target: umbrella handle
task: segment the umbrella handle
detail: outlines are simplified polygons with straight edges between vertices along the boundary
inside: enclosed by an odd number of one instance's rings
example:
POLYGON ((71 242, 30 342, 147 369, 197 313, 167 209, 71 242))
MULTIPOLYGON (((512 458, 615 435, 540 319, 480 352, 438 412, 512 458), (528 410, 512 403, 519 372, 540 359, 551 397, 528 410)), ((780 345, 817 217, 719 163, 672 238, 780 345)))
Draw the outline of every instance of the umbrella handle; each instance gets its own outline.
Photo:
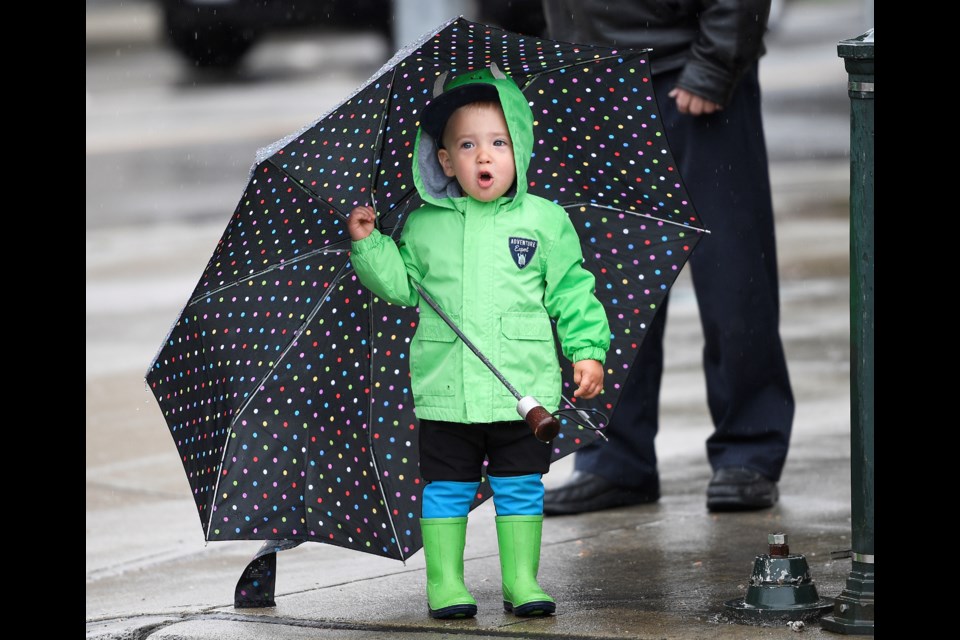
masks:
POLYGON ((533 432, 536 438, 542 442, 550 442, 557 436, 560 430, 560 424, 556 417, 549 412, 532 396, 525 396, 518 401, 517 410, 520 415, 526 422, 533 432))

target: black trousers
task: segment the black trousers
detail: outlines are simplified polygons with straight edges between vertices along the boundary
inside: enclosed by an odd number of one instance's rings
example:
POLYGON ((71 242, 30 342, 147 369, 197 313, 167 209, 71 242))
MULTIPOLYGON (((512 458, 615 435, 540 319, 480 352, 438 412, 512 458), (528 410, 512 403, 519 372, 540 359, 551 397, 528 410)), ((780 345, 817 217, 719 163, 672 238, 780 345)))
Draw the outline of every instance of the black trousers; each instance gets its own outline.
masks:
POLYGON ((536 439, 528 425, 522 420, 506 422, 464 424, 421 419, 419 431, 420 475, 426 481, 480 482, 486 461, 486 473, 496 477, 509 477, 548 473, 553 447, 536 439))
MULTIPOLYGON (((779 330, 779 293, 773 211, 761 110, 758 68, 756 64, 741 81, 731 101, 722 111, 706 116, 680 115, 668 93, 674 86, 679 72, 660 74, 653 79, 662 121, 681 176, 705 227, 712 232, 701 239, 689 262, 705 340, 703 359, 709 409, 715 429, 705 445, 711 467, 746 466, 778 481, 788 452, 795 406, 779 330)), ((658 471, 654 440, 658 430, 659 393, 663 366, 663 337, 668 308, 665 302, 648 331, 606 431, 610 441, 593 444, 576 452, 575 468, 597 474, 623 486, 639 486, 658 471)))

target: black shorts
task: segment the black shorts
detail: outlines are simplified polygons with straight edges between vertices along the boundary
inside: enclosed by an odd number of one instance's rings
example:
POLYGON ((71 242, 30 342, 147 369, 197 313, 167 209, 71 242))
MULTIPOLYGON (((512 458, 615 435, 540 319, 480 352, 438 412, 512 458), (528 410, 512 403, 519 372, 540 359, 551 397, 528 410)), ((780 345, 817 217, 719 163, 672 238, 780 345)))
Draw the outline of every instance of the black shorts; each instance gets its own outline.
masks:
POLYGON ((488 459, 487 473, 496 477, 509 477, 548 473, 553 447, 536 439, 528 425, 523 420, 504 422, 465 424, 420 419, 419 434, 420 474, 425 481, 447 481, 470 482, 481 480, 484 459, 488 459))

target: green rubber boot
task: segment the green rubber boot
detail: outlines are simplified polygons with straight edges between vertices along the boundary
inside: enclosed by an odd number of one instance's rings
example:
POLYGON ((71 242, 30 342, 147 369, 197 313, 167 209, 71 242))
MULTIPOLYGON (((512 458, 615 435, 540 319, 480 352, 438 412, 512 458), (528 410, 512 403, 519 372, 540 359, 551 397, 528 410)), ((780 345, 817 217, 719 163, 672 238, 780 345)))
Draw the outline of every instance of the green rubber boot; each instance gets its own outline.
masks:
POLYGON ((429 615, 434 618, 465 618, 474 617, 477 611, 476 600, 471 596, 464 583, 464 554, 466 534, 467 516, 453 518, 421 518, 420 522, 426 565, 429 615))
POLYGON ((523 516, 496 516, 496 522, 502 578, 502 586, 504 610, 519 616, 538 616, 552 614, 556 608, 555 601, 541 589, 536 579, 539 568, 543 515, 523 516))

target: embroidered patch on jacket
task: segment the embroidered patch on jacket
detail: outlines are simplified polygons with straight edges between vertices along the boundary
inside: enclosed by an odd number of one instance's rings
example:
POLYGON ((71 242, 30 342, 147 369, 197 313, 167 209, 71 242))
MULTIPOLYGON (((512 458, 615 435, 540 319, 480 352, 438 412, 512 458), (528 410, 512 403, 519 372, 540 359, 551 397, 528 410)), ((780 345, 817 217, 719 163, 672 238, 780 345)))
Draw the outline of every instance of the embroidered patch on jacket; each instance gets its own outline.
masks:
POLYGON ((512 257, 517 266, 521 269, 525 268, 529 264, 532 259, 538 244, 536 240, 514 237, 509 237, 509 244, 512 257))

